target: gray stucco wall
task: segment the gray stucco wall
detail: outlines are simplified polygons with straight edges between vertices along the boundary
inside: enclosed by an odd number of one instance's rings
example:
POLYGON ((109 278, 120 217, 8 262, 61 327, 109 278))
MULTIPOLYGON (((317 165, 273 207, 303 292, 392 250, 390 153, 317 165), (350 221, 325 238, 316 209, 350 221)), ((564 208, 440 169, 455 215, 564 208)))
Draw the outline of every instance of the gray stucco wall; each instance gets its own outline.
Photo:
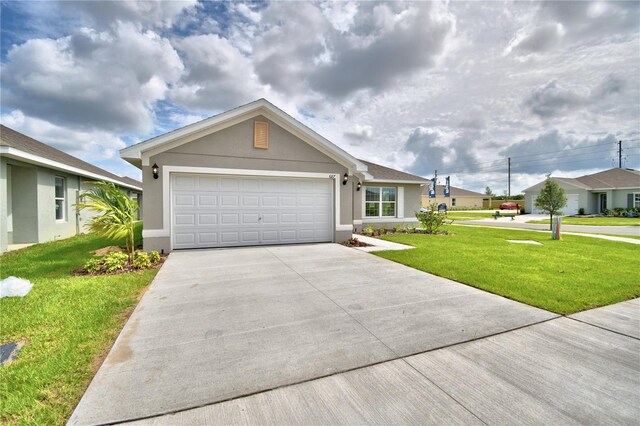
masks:
POLYGON ((629 194, 640 193, 640 187, 638 188, 629 189, 621 190, 616 190, 612 191, 612 208, 618 208, 616 207, 624 208, 628 208, 628 198, 629 194))
MULTIPOLYGON (((144 194, 142 206, 144 230, 163 229, 163 210, 162 187, 163 183, 162 168, 166 166, 177 166, 302 172, 330 173, 341 179, 347 169, 332 159, 266 118, 259 116, 195 140, 157 155, 151 157, 149 163, 159 165, 160 179, 154 179, 150 167, 144 166, 142 171, 144 194), (269 149, 256 149, 253 145, 254 121, 269 121, 269 149)), ((340 223, 351 224, 351 197, 352 185, 340 185, 340 223)), ((145 250, 152 249, 170 251, 169 237, 146 237, 145 242, 145 250)), ((338 241, 342 234, 335 233, 335 237, 338 241)))
POLYGON ((39 228, 38 223, 37 169, 34 167, 20 167, 14 164, 11 167, 12 218, 13 224, 13 234, 11 239, 13 244, 28 243, 33 243, 38 242, 38 232, 39 228))
POLYGON ((38 168, 38 213, 39 217, 38 224, 38 241, 46 241, 65 238, 75 235, 77 230, 77 222, 76 218, 77 210, 75 206, 77 199, 79 188, 79 176, 43 168, 38 168), (65 185, 65 215, 63 220, 56 220, 55 209, 55 176, 63 177, 65 185))
POLYGON ((7 217, 8 211, 8 207, 7 174, 8 168, 5 157, 0 158, 0 253, 6 251, 9 241, 7 217))

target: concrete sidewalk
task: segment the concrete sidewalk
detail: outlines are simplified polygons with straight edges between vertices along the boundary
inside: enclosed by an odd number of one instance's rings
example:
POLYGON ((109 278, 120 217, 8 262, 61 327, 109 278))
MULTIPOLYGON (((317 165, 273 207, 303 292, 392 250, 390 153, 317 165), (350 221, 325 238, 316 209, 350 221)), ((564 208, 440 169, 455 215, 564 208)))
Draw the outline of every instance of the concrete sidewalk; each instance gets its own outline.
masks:
MULTIPOLYGON (((637 424, 640 413, 640 340, 569 318, 563 317, 477 340, 448 347, 246 397, 132 423, 138 426, 146 425, 303 424, 315 425, 338 424, 637 424)), ((607 322, 606 317, 621 315, 634 325, 640 321, 640 298, 630 301, 574 315, 614 328, 620 327, 607 322)))
MULTIPOLYGON (((557 315, 500 297, 375 256, 336 244, 318 244, 175 252, 171 254, 129 320, 69 421, 70 425, 114 423, 156 416, 228 400, 379 364, 384 362, 546 321, 557 315)), ((450 408, 434 409, 435 419, 451 415, 466 423, 471 418, 449 401, 450 408)), ((406 399, 404 389, 414 390, 414 383, 393 391, 401 412, 406 399)), ((368 381, 387 375, 393 387, 393 370, 380 367, 368 381)), ((371 408, 383 403, 387 396, 383 393, 371 400, 371 408)), ((434 391, 433 385, 415 383, 422 393, 434 391)), ((401 362, 400 373, 415 375, 401 362)), ((442 395, 434 395, 434 404, 447 399, 442 395)), ((301 417, 297 423, 308 423, 301 417)), ((356 372, 353 380, 360 381, 356 372)))
MULTIPOLYGON (((539 219, 532 215, 521 215, 516 217, 513 221, 508 218, 501 218, 496 220, 492 219, 483 219, 463 221, 456 222, 456 224, 480 225, 492 227, 518 228, 545 231, 549 232, 549 224, 535 224, 525 223, 526 221, 539 219)), ((633 236, 640 237, 640 227, 636 226, 596 226, 570 225, 562 224, 562 230, 572 232, 594 234, 607 234, 623 236, 633 236)))

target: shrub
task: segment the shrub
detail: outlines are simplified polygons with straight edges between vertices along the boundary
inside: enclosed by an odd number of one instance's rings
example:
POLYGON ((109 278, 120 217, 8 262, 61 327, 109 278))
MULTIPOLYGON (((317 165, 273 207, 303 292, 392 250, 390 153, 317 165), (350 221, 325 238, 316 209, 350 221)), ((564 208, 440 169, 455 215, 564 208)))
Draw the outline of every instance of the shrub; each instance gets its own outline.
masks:
POLYGON ((417 212, 416 217, 421 224, 427 234, 433 234, 437 233, 442 226, 446 224, 446 216, 437 212, 437 203, 432 203, 429 207, 427 211, 423 212, 417 212))
POLYGON ((120 252, 112 252, 103 257, 102 261, 103 263, 103 268, 105 272, 112 272, 123 269, 126 265, 128 261, 128 255, 124 253, 120 252))
POLYGON ((150 267, 151 265, 150 257, 149 256, 146 252, 142 251, 134 252, 133 266, 138 269, 145 269, 150 267))
POLYGON ((154 264, 159 262, 160 260, 160 255, 158 251, 154 250, 149 253, 149 258, 150 262, 154 264))
POLYGON ((103 262, 102 258, 90 258, 84 265, 84 269, 89 273, 93 274, 97 273, 101 271, 103 267, 103 262))
POLYGON ((394 233, 405 233, 406 231, 406 226, 403 224, 399 224, 395 226, 394 227, 393 229, 394 233))
POLYGON ((367 235, 372 236, 376 233, 376 228, 372 225, 366 225, 368 226, 364 227, 362 231, 363 235, 367 235))
POLYGON ((584 215, 585 213, 585 209, 583 208, 579 208, 579 215, 584 215))

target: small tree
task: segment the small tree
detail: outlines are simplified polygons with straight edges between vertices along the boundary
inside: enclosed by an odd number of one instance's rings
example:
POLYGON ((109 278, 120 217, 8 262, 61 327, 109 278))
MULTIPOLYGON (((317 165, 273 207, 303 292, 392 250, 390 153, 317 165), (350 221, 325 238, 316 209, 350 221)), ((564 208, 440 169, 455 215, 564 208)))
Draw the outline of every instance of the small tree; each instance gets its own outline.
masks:
POLYGON ((80 196, 84 201, 77 204, 79 210, 87 208, 104 214, 92 218, 88 225, 90 230, 108 238, 115 239, 125 238, 130 265, 133 263, 133 254, 135 250, 134 231, 139 207, 138 203, 118 188, 115 184, 106 182, 95 182, 90 190, 82 192, 80 196))
POLYGON ((495 194, 490 187, 491 186, 486 186, 485 191, 485 195, 489 197, 489 204, 488 208, 490 209, 493 207, 492 204, 492 198, 496 197, 495 196, 495 194))
POLYGON ((552 228, 552 220, 553 216, 562 212, 559 210, 567 204, 567 198, 563 189, 547 175, 547 178, 544 185, 535 201, 535 207, 549 213, 550 217, 550 231, 552 228))
POLYGON ((446 215, 438 213, 438 207, 437 203, 432 203, 426 208, 429 209, 425 212, 417 212, 416 217, 421 224, 427 234, 434 234, 438 232, 439 228, 443 226, 446 222, 446 215))

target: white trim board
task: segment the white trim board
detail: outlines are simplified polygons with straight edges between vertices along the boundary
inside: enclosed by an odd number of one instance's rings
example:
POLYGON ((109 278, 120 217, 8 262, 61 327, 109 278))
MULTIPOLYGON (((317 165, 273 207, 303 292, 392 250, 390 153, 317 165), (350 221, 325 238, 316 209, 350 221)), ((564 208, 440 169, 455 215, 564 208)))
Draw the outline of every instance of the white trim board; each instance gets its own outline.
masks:
POLYGON ((114 183, 119 186, 142 191, 142 188, 121 182, 111 178, 71 166, 22 151, 12 147, 4 146, 0 146, 0 154, 9 158, 13 158, 19 160, 29 163, 65 172, 90 178, 114 183))
POLYGON ((160 229, 153 229, 143 230, 143 237, 170 237, 171 233, 171 173, 180 173, 203 174, 239 176, 256 176, 286 178, 327 179, 332 179, 334 182, 333 186, 334 208, 334 227, 335 231, 343 231, 352 229, 352 224, 340 224, 340 195, 341 177, 335 173, 322 173, 279 171, 244 169, 237 169, 215 168, 180 166, 163 166, 162 171, 162 197, 163 227, 160 229))

